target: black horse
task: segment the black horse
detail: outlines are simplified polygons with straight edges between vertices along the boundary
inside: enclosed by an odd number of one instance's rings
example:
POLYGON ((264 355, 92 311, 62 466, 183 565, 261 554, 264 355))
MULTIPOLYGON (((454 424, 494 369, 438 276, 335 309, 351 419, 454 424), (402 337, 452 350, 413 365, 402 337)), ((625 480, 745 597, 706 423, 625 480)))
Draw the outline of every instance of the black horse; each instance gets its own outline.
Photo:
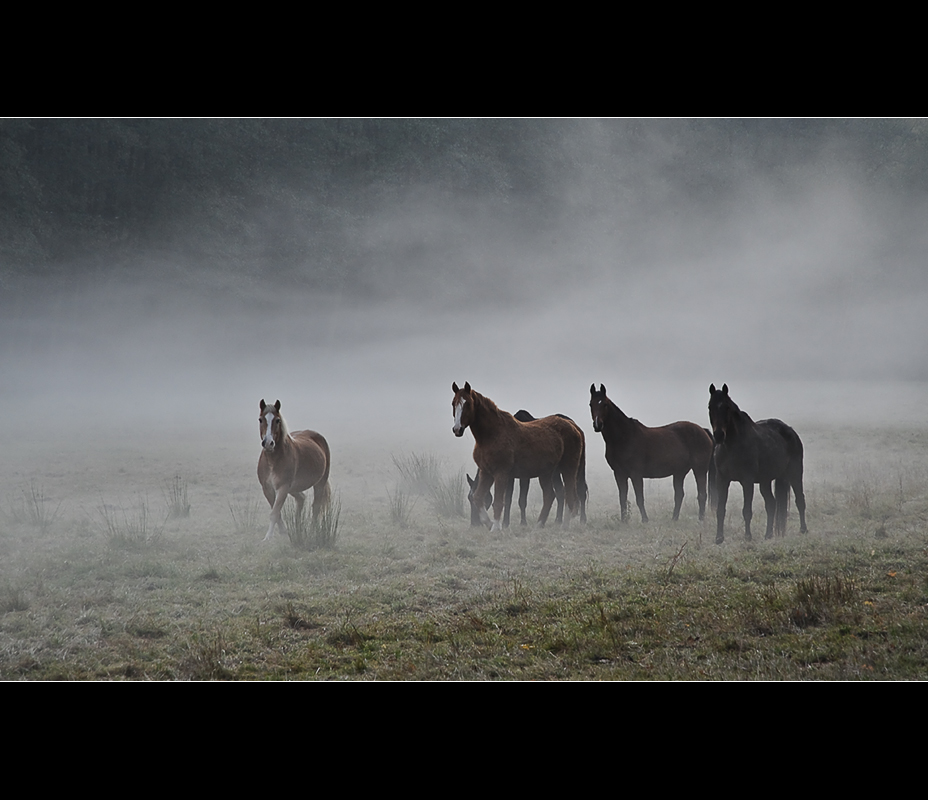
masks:
MULTIPOLYGON (((577 490, 580 503, 580 521, 586 523, 585 505, 588 498, 588 488, 585 478, 585 438, 577 480, 577 490)), ((564 486, 560 474, 556 473, 552 476, 557 505, 556 520, 559 524, 563 520, 564 486)), ((531 479, 521 478, 519 501, 521 523, 524 527, 527 523, 526 513, 527 500, 531 479)), ((471 505, 471 525, 475 527, 481 525, 479 510, 473 503, 473 490, 479 480, 479 471, 473 480, 467 475, 469 487, 468 500, 471 505)), ((514 490, 514 478, 507 488, 504 507, 503 527, 509 527, 511 507, 514 490)), ((515 419, 521 422, 529 422, 537 419, 523 408, 513 415, 515 419)), ((490 508, 493 493, 489 492, 486 499, 486 508, 490 508)), ((562 418, 574 422, 568 416, 557 414, 562 418)))
POLYGON ((718 391, 712 383, 709 388, 709 416, 715 442, 714 459, 716 467, 717 516, 717 543, 724 542, 724 523, 729 486, 733 480, 742 484, 744 498, 743 513, 746 540, 750 540, 754 483, 759 484, 767 514, 766 538, 772 538, 775 523, 778 536, 785 533, 789 492, 792 487, 800 518, 801 532, 806 534, 805 501, 802 482, 803 470, 803 446, 798 434, 781 420, 771 419, 755 422, 730 398, 727 383, 718 391), (775 495, 770 484, 775 485, 775 495))

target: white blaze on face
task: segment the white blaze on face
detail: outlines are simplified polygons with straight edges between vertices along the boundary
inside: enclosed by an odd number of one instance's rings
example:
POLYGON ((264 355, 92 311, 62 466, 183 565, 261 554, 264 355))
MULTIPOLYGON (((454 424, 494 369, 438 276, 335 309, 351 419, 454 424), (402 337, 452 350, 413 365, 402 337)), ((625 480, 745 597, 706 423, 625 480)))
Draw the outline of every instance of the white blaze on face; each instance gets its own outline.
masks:
POLYGON ((454 412, 454 423, 453 430, 456 432, 461 429, 461 424, 463 411, 466 400, 461 398, 455 407, 454 412))
POLYGON ((269 448, 273 448, 275 444, 273 436, 273 423, 275 418, 275 414, 271 412, 267 412, 265 415, 265 420, 267 428, 264 438, 262 440, 262 446, 267 449, 269 448))

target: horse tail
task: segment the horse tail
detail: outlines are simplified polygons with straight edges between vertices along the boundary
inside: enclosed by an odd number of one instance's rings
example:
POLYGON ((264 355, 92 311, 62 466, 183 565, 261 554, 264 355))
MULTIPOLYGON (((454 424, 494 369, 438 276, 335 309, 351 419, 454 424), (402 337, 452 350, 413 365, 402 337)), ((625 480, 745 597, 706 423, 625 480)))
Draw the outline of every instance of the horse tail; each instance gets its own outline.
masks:
POLYGON ((788 479, 784 478, 779 478, 775 480, 775 497, 776 507, 775 524, 777 535, 780 536, 785 535, 788 507, 789 505, 790 485, 788 479))
POLYGON ((582 443, 581 452, 577 475, 577 489, 580 507, 580 522, 586 523, 586 505, 588 498, 588 486, 585 475, 586 457, 585 437, 581 429, 581 441, 582 443))
POLYGON ((313 503, 314 513, 318 513, 318 511, 329 506, 331 499, 331 488, 329 483, 329 479, 331 463, 331 458, 329 446, 326 439, 320 434, 314 432, 313 439, 323 451, 325 457, 325 461, 323 473, 320 479, 314 487, 314 499, 313 503))
POLYGON ((574 514, 578 512, 577 505, 585 510, 585 504, 581 499, 586 487, 585 472, 585 437, 581 428, 571 419, 564 417, 560 417, 565 421, 572 432, 573 436, 564 437, 565 451, 561 461, 560 470, 566 490, 571 482, 573 486, 575 505, 570 504, 570 491, 564 491, 570 513, 574 514), (568 482, 568 473, 573 480, 568 482))
POLYGON ((715 445, 711 430, 704 428, 704 432, 708 435, 712 446, 710 452, 707 473, 707 498, 709 509, 712 510, 716 509, 717 499, 716 482, 717 484, 715 457, 715 445))

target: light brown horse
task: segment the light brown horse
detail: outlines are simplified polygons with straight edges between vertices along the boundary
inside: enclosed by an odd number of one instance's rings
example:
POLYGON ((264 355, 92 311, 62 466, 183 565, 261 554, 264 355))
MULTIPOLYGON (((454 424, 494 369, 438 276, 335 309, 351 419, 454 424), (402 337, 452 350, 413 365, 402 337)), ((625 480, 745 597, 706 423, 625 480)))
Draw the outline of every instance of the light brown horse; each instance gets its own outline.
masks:
POLYGON ((539 528, 544 526, 555 498, 553 475, 558 472, 563 480, 568 511, 564 516, 564 526, 578 512, 578 473, 584 451, 584 435, 575 423, 563 417, 551 416, 528 422, 519 422, 510 414, 499 409, 492 400, 474 391, 467 382, 462 390, 455 382, 451 385, 454 395, 452 406, 454 418, 453 433, 460 438, 469 426, 475 440, 473 455, 479 470, 479 480, 472 493, 472 503, 485 524, 491 523, 483 503, 490 486, 494 486, 492 531, 500 531, 506 496, 515 478, 538 478, 543 492, 543 503, 538 522, 539 528))
POLYGON ((312 510, 313 523, 330 502, 330 488, 328 480, 330 469, 330 452, 328 444, 323 436, 315 431, 307 430, 290 433, 280 411, 281 405, 279 399, 272 408, 261 399, 259 420, 262 450, 257 467, 257 475, 265 496, 271 506, 270 522, 265 541, 272 539, 275 525, 280 528, 281 533, 286 533, 286 528, 281 517, 281 510, 288 495, 293 496, 297 505, 297 513, 301 515, 305 499, 303 492, 312 487, 314 491, 312 510))
POLYGON ((692 469, 696 482, 700 521, 704 518, 707 495, 707 477, 713 452, 713 441, 706 430, 692 422, 677 422, 657 428, 647 427, 637 420, 627 416, 606 395, 605 387, 601 384, 598 392, 592 384, 590 406, 594 431, 602 433, 606 450, 606 460, 613 471, 618 488, 622 522, 628 521, 628 480, 631 479, 642 521, 648 521, 644 503, 643 478, 664 478, 672 475, 675 499, 673 519, 677 521, 684 496, 683 482, 687 473, 692 469))

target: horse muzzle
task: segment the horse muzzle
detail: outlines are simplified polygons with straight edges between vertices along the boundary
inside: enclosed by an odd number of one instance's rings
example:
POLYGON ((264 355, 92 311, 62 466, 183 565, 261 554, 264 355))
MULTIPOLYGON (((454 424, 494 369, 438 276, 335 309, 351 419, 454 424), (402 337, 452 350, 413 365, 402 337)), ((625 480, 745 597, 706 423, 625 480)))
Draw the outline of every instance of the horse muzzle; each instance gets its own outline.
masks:
POLYGON ((453 432, 456 437, 462 437, 464 433, 465 429, 464 427, 453 427, 453 432))
POLYGON ((265 439, 261 442, 263 451, 271 452, 275 449, 276 443, 273 439, 267 440, 269 439, 265 439))
POLYGON ((603 427, 601 418, 595 418, 592 420, 593 428, 594 432, 601 432, 603 427))

